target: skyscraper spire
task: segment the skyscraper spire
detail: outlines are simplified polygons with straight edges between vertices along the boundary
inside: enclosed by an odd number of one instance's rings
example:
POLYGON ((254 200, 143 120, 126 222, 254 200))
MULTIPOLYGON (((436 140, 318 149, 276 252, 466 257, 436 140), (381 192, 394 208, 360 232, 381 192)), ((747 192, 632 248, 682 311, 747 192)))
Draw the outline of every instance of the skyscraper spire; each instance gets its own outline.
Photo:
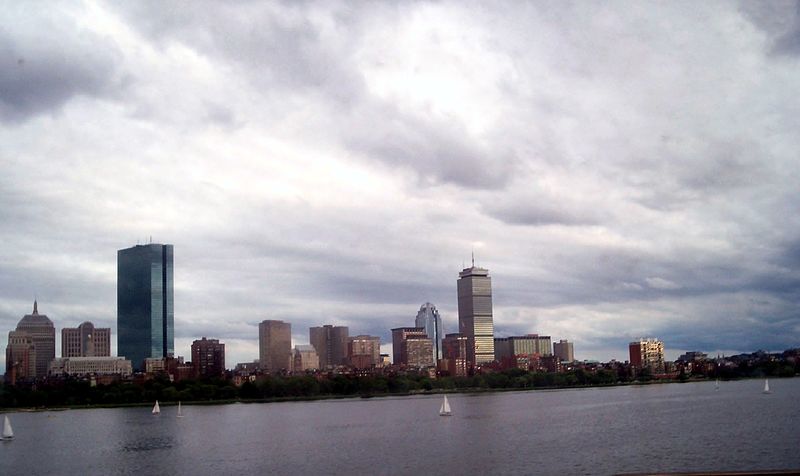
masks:
POLYGON ((38 311, 37 300, 35 299, 33 307, 33 315, 38 315, 38 311))

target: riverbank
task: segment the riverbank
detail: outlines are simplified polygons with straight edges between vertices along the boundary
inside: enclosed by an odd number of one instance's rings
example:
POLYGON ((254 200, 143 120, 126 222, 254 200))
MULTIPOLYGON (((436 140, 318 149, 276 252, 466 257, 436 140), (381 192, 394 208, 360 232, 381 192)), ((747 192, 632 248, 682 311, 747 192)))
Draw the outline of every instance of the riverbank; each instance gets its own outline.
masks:
MULTIPOLYGON (((477 394, 490 393, 571 390, 633 386, 639 386, 700 383, 714 381, 710 379, 690 379, 686 380, 668 379, 646 381, 620 382, 604 384, 572 385, 516 388, 516 387, 497 388, 477 387, 453 388, 437 388, 426 390, 414 390, 403 392, 395 392, 340 394, 328 394, 288 396, 261 398, 238 398, 203 400, 180 400, 182 406, 206 405, 223 405, 239 403, 247 404, 318 401, 325 400, 366 399, 416 396, 425 395, 429 396, 447 394, 477 394)), ((12 407, 0 408, 0 413, 60 411, 81 409, 142 407, 147 408, 152 407, 154 400, 145 402, 96 403, 77 405, 40 406, 36 407, 12 407)), ((161 407, 177 406, 178 401, 173 401, 158 399, 161 407)), ((748 377, 750 378, 727 379, 724 381, 760 380, 764 377, 748 377)))

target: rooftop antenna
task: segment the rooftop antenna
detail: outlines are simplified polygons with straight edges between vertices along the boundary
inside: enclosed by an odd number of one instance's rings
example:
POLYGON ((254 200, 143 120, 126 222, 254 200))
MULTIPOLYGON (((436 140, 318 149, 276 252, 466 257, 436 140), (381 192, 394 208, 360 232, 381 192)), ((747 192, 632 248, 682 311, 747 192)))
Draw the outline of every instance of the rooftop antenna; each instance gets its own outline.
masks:
POLYGON ((474 254, 474 248, 473 246, 472 253, 472 265, 473 269, 475 267, 474 254))
POLYGON ((149 239, 149 243, 152 244, 152 235, 150 235, 149 239))

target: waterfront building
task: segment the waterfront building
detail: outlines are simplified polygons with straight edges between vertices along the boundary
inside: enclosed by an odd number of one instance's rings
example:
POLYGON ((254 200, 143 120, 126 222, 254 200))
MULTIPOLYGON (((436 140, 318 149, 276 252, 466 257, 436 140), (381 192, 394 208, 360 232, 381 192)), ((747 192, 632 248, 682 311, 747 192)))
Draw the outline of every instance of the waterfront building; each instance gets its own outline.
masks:
POLYGON ((15 385, 18 380, 32 380, 36 378, 36 349, 32 337, 28 332, 22 331, 10 331, 8 335, 8 342, 6 348, 5 360, 6 364, 5 379, 11 386, 15 385))
POLYGON ((322 326, 309 328, 309 334, 310 344, 314 346, 318 353, 320 369, 329 369, 341 365, 347 364, 347 350, 349 334, 349 328, 345 326, 322 325, 322 326))
POLYGON ((220 343, 218 339, 208 339, 202 336, 202 339, 194 341, 191 346, 193 372, 196 378, 220 378, 224 376, 226 368, 225 363, 225 343, 220 343))
POLYGON ((38 313, 38 303, 34 301, 32 314, 25 315, 19 322, 16 327, 16 331, 27 333, 31 338, 35 353, 35 373, 34 378, 43 378, 47 376, 49 363, 55 358, 55 329, 53 323, 46 315, 38 313))
POLYGON ((410 368, 424 368, 435 367, 436 363, 433 359, 433 341, 426 336, 408 336, 402 343, 402 353, 405 357, 405 365, 410 368))
POLYGON ((662 373, 665 371, 664 358, 664 345, 662 341, 653 338, 635 340, 629 344, 630 363, 632 367, 639 369, 648 368, 654 373, 662 373))
POLYGON ((62 337, 61 342, 62 346, 61 353, 61 357, 105 357, 110 356, 110 348, 111 328, 98 328, 94 327, 93 323, 87 321, 81 324, 76 328, 62 328, 62 337))
POLYGON ((442 369, 447 371, 452 376, 467 376, 469 368, 467 357, 467 337, 459 333, 446 334, 443 340, 443 350, 442 369))
POLYGON ((563 339, 558 342, 553 344, 553 353, 563 362, 574 362, 574 354, 573 343, 563 339))
POLYGON ((459 333, 467 337, 468 366, 473 367, 494 361, 494 337, 491 280, 487 269, 474 267, 474 259, 472 266, 461 271, 457 282, 459 323, 459 333))
POLYGON ((433 359, 435 363, 442 358, 442 340, 444 336, 444 330, 442 324, 442 320, 435 305, 427 302, 420 307, 415 320, 415 326, 424 328, 427 336, 433 341, 433 359))
POLYGON ((90 356, 88 357, 69 357, 53 359, 49 366, 49 373, 53 376, 62 376, 66 375, 75 376, 98 375, 117 375, 121 377, 126 377, 131 375, 132 371, 132 362, 122 357, 113 357, 109 356, 99 357, 90 356))
POLYGON ((529 334, 522 336, 515 336, 500 338, 494 338, 495 352, 495 360, 506 366, 523 368, 519 361, 526 359, 537 358, 552 355, 551 346, 551 336, 541 336, 537 334, 529 334))
POLYGON ((305 372, 309 370, 316 370, 320 368, 319 357, 314 346, 309 344, 305 345, 296 345, 293 352, 293 372, 305 372))
POLYGON ((174 353, 173 246, 160 244, 137 245, 117 252, 117 302, 118 354, 131 360, 134 371, 142 371, 145 358, 164 358, 174 353))
POLYGON ((292 367, 291 336, 291 324, 278 320, 264 320, 259 325, 259 360, 262 371, 275 374, 284 371, 291 371, 292 367))
POLYGON ((360 336, 350 337, 348 341, 348 361, 350 366, 356 369, 367 369, 379 366, 380 362, 380 336, 358 335, 360 336))

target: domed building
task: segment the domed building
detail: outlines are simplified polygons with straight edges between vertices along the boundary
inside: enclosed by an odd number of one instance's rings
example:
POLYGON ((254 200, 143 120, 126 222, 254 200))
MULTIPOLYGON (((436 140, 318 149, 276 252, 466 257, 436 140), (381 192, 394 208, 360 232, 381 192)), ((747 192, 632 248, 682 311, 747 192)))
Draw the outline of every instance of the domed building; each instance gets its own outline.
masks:
POLYGON ((55 358, 55 329, 53 323, 46 315, 38 313, 38 304, 34 300, 33 310, 32 314, 25 315, 19 322, 16 328, 17 333, 23 332, 30 336, 35 352, 35 378, 43 378, 47 376, 49 363, 55 358))

